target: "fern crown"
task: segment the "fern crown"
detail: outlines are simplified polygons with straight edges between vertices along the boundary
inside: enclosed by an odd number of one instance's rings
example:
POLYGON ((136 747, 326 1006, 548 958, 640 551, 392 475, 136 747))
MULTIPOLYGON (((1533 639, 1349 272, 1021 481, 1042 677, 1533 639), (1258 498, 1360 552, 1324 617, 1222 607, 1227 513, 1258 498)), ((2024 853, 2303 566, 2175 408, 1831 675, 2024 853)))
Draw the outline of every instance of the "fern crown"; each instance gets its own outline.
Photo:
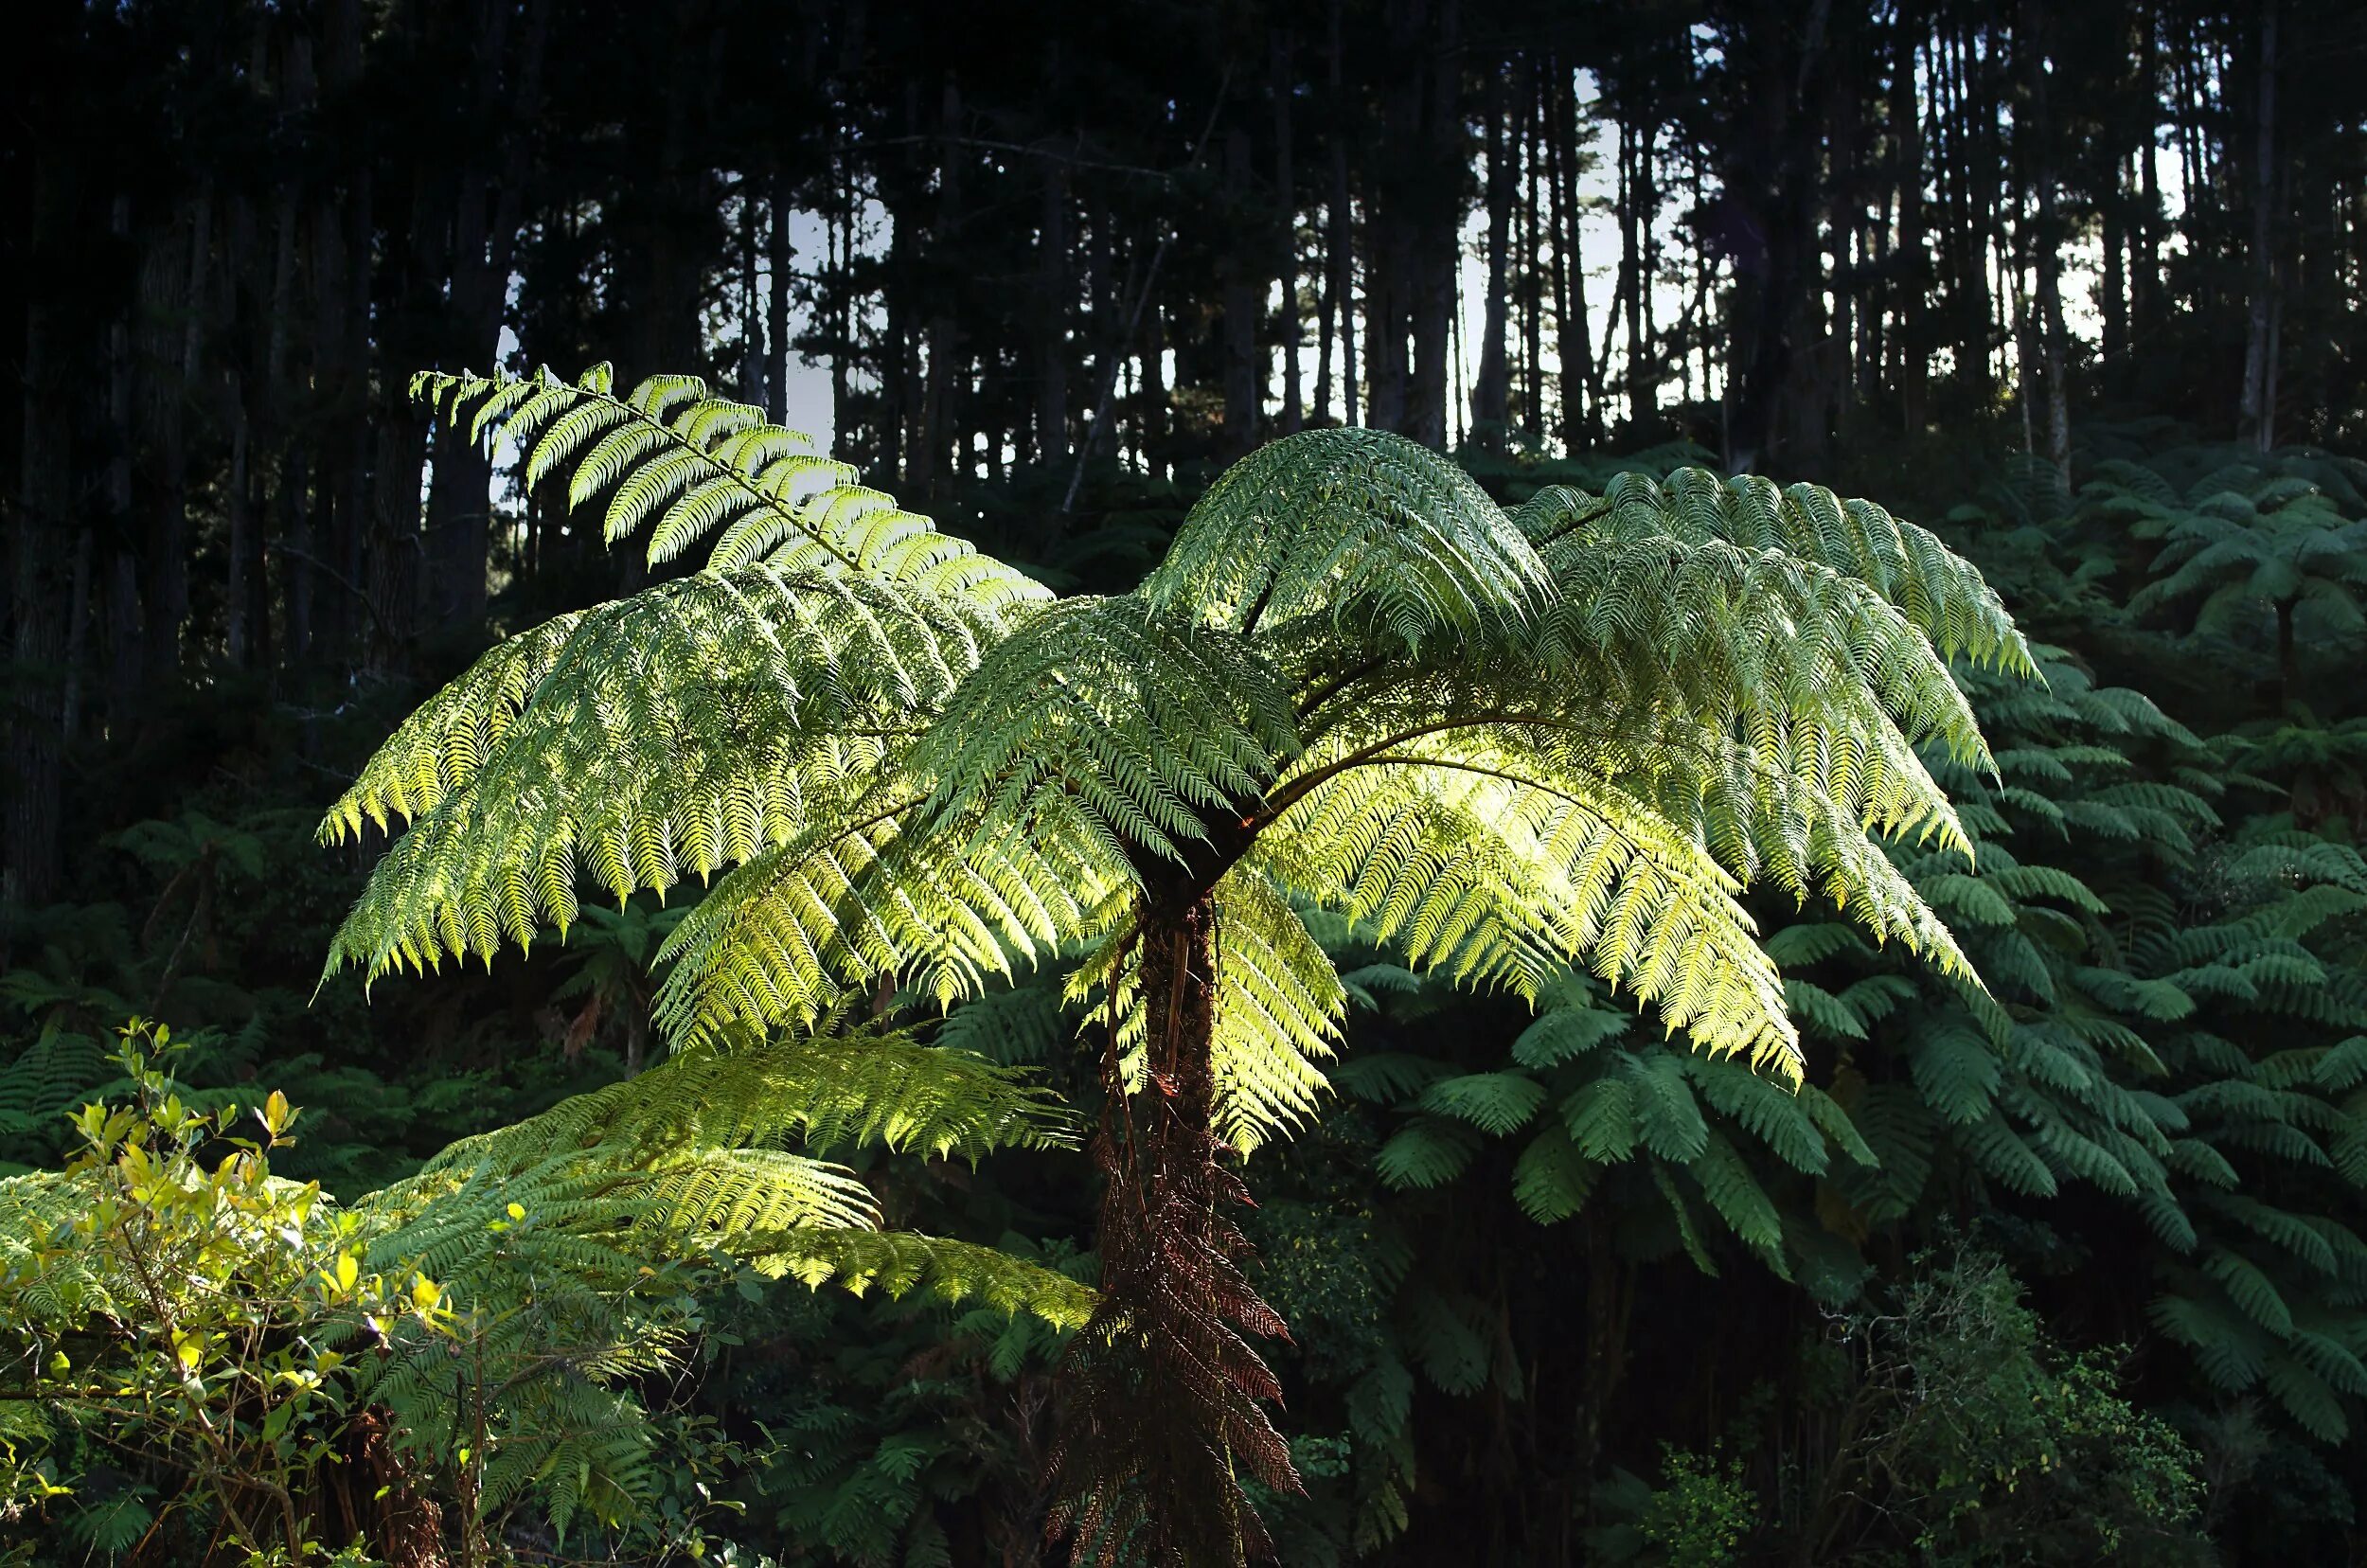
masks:
POLYGON ((1682 469, 1663 479, 1624 473, 1598 495, 1556 488, 1507 512, 1445 458, 1395 435, 1314 431, 1277 441, 1236 464, 1191 510, 1163 562, 1130 595, 1066 600, 911 514, 793 435, 680 377, 614 394, 603 366, 580 380, 423 375, 414 390, 476 438, 497 434, 656 563, 707 551, 697 571, 508 639, 405 722, 328 815, 324 838, 407 822, 336 940, 329 969, 420 969, 568 926, 584 877, 616 897, 723 873, 668 940, 660 1020, 680 1046, 816 1023, 890 982, 950 1005, 1058 948, 1088 952, 1075 985, 1136 1039, 1130 936, 1148 902, 1182 889, 1214 900, 1218 935, 1219 1119, 1246 1146, 1313 1108, 1346 993, 1306 922, 1325 910, 1424 966, 1534 999, 1573 964, 1591 970, 1708 1047, 1798 1080, 1803 1061, 1781 980, 1738 897, 1753 882, 1834 901, 1869 931, 1970 980, 1955 940, 1882 845, 1902 839, 1969 854, 1970 842, 1931 768, 1990 765, 1952 661, 2033 673, 2029 649, 1979 575, 1925 530, 1819 488, 1682 469))

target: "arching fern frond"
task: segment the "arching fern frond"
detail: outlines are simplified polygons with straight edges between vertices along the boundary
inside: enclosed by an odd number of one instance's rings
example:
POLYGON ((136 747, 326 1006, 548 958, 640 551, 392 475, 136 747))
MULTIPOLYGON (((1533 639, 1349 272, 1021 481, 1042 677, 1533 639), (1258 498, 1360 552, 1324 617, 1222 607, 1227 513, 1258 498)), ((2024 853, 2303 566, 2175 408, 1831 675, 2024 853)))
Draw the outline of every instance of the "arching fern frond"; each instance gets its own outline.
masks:
POLYGON ((571 385, 543 370, 529 378, 426 372, 413 378, 412 395, 455 419, 472 404, 472 440, 499 433, 525 454, 528 488, 573 467, 569 504, 578 507, 608 491, 604 533, 614 543, 650 527, 652 562, 678 557, 699 539, 722 530, 710 564, 721 569, 766 561, 784 570, 865 577, 963 599, 998 613, 1049 596, 1040 584, 854 483, 852 470, 813 454, 810 438, 766 422, 761 410, 711 396, 695 377, 651 377, 625 398, 614 395, 604 365, 571 385))
POLYGON ((2026 642, 1994 592, 1970 564, 1945 547, 1928 529, 1896 519, 1873 502, 1842 499, 1824 488, 1801 483, 1783 489, 1757 475, 1721 478, 1704 469, 1679 469, 1661 482, 1637 472, 1616 475, 1599 499, 1557 486, 1542 490, 1513 515, 1522 533, 1540 545, 1582 534, 1607 538, 1669 537, 1687 542, 1723 541, 1754 551, 1776 550, 1858 579, 1900 609, 1947 658, 1960 655, 2025 675, 2036 673, 2026 642))
POLYGON ((1074 816, 1122 856, 1182 862, 1187 846, 1206 844, 1213 825, 1246 816, 1300 744, 1287 696, 1258 650, 1241 637, 1155 615, 1144 597, 1070 599, 1043 613, 997 646, 912 752, 912 769, 931 781, 929 819, 974 825, 967 842, 976 844, 1074 816))
POLYGON ((1304 432, 1269 444, 1229 469, 1193 508, 1165 560, 1137 591, 1151 609, 1237 633, 1313 618, 1342 623, 1408 652, 1478 634, 1491 645, 1545 600, 1545 575, 1528 543, 1468 476, 1447 458, 1398 436, 1361 428, 1304 432))
POLYGON ((525 946, 544 918, 565 930, 575 915, 578 874, 587 873, 620 900, 639 886, 663 890, 782 843, 878 782, 904 743, 976 666, 1001 630, 990 615, 955 598, 868 581, 756 566, 672 581, 591 613, 561 617, 507 642, 418 712, 374 757, 322 827, 332 842, 403 814, 415 824, 379 868, 330 951, 330 972, 350 962, 373 977, 400 964, 424 968, 446 954, 489 956, 505 939, 525 946))

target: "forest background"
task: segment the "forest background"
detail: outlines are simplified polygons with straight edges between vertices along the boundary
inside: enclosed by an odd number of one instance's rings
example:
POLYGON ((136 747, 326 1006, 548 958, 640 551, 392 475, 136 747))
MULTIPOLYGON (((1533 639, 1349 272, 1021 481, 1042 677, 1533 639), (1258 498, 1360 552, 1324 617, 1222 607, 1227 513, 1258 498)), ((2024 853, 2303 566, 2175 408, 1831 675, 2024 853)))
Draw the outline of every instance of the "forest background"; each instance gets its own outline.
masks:
MULTIPOLYGON (((1262 1289, 1298 1327, 1281 1364, 1308 1498, 1277 1506, 1289 1562, 2358 1559, 2367 1346, 2367 869, 2354 845, 2367 793, 2367 17, 2346 0, 1687 3, 1364 0, 1203 6, 388 0, 27 3, 13 16, 0 167, 0 347, 23 395, 0 431, 9 702, 0 864, 0 1152, 18 1169, 56 1163, 73 1109, 117 1081, 113 1030, 133 1014, 169 1022, 201 1092, 281 1090, 314 1113, 286 1169, 354 1192, 402 1175, 452 1138, 535 1112, 655 1060, 646 962, 679 911, 640 900, 468 978, 313 985, 375 848, 317 848, 311 826, 399 717, 497 637, 647 580, 564 497, 431 423, 404 388, 418 367, 690 372, 827 442, 915 508, 1063 590, 1130 585, 1224 463, 1277 434, 1365 422, 1454 453, 1499 499, 1688 462, 1827 483, 1932 525, 1984 568, 2043 651, 2044 687, 1971 682, 2002 775, 1949 777, 1983 846, 1979 867, 1902 853, 1996 993, 1984 1005, 1788 904, 1760 908, 1836 1123, 1759 1100, 1597 990, 1576 984, 1540 1022, 1350 950, 1356 1013, 1322 1117, 1250 1161, 1262 1289)), ((752 1281, 716 1304, 717 1352, 660 1400, 707 1444, 739 1444, 738 1539, 788 1561, 1033 1560, 1053 1343, 978 1316, 752 1281)), ((1089 1266, 1087 1181, 1075 1156, 1003 1154, 981 1168, 887 1164, 869 1173, 898 1221, 1089 1266)), ((950 1038, 1093 1100, 1065 1051, 1057 973, 957 1014, 950 1038)), ((57 1561, 133 1547, 160 1503, 145 1479, 114 1473, 44 1519, 57 1561)))

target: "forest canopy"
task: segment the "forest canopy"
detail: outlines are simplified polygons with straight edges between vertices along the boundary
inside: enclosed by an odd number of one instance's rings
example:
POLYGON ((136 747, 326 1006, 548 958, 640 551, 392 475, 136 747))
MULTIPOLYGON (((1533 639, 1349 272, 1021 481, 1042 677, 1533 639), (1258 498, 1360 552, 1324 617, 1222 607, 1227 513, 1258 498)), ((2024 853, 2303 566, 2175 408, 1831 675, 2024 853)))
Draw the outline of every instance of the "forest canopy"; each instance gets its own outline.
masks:
POLYGON ((1034 1562, 1932 1562, 2346 1560, 2358 1553, 2367 1369, 2367 397, 2357 364, 2367 256, 2367 17, 2340 0, 1660 4, 1445 0, 943 7, 696 0, 662 14, 586 0, 36 1, 14 21, 0 261, 20 416, 0 422, 9 739, 0 793, 0 1561, 1034 1562))

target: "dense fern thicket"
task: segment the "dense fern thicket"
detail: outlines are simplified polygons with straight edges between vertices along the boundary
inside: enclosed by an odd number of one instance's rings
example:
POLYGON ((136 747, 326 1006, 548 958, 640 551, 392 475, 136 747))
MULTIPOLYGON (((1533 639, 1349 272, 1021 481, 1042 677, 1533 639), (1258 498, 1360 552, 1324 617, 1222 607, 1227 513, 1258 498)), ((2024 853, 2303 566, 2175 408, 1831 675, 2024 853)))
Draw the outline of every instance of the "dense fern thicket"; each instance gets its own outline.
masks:
MULTIPOLYGON (((2072 479, 2005 457, 1966 496, 1904 497, 1984 571, 2027 631, 2039 680, 1963 673, 1993 764, 1930 754, 1975 860, 1906 839, 1897 869, 1948 925, 1984 991, 1773 887, 1752 901, 1801 1042, 1799 1090, 1691 1045, 1582 971, 1547 977, 1536 1006, 1474 992, 1350 919, 1312 919, 1348 1008, 1340 1040, 1244 1163, 1254 1285, 1294 1327, 1275 1359, 1299 1491, 1256 1495, 1284 1561, 1496 1560, 2201 1561, 2349 1552, 2367 1355, 2367 1247, 2357 1228, 2367 1153, 2367 866, 2351 843, 2363 781, 2346 678, 2360 622, 2349 574, 2367 467, 2314 451, 2231 452, 2146 425, 2088 429, 2072 479), (1933 1427, 1934 1399, 1995 1417, 1933 1427)), ((643 1313, 624 1360, 589 1351, 614 1319, 575 1315, 576 1351, 520 1320, 488 1320, 480 1355, 561 1359, 582 1372, 503 1411, 514 1481, 450 1476, 514 1546, 607 1536, 645 1555, 723 1539, 792 1561, 988 1561, 1042 1551, 1064 1333, 1088 1310, 1092 1228, 1073 1153, 1000 1154, 985 1167, 877 1158, 859 1140, 953 1153, 1072 1137, 1019 1098, 985 1124, 929 1125, 925 1086, 889 1127, 875 1084, 800 1101, 796 1062, 753 1063, 754 1120, 702 1080, 695 1051, 668 1135, 687 1149, 803 1139, 851 1153, 861 1185, 791 1192, 851 1239, 797 1244, 757 1207, 734 1210, 763 1244, 681 1257, 682 1295, 601 1284, 604 1250, 567 1255, 586 1311, 643 1313), (591 1418, 604 1434, 556 1491, 550 1461, 591 1418), (840 1270, 895 1285, 896 1300, 810 1291, 840 1270)), ((301 817, 199 793, 92 851, 117 901, 56 909, 6 979, 15 1032, 0 1083, 20 1166, 49 1167, 80 1144, 63 1112, 140 1092, 111 1056, 113 1018, 151 1009, 179 1018, 174 1069, 195 1107, 250 1106, 276 1085, 313 1111, 272 1165, 425 1240, 356 1252, 375 1278, 401 1265, 486 1297, 513 1191, 606 1250, 648 1201, 547 1156, 632 1144, 606 1167, 662 1173, 678 1158, 612 1127, 601 1097, 557 1102, 664 1053, 652 962, 680 929, 682 899, 596 904, 476 978, 327 985, 308 1009, 300 931, 322 952, 363 864, 306 848, 301 817), (440 1145, 550 1105, 536 1141, 440 1145), (433 1246, 436 1203, 492 1205, 451 1221, 433 1246)), ((16 1534, 36 1555, 155 1551, 174 1528, 175 1471, 120 1468, 64 1427, 11 1423, 12 1443, 71 1491, 17 1498, 16 1534)), ((1084 949, 1055 949, 933 1027, 934 1045, 1025 1070, 1091 1114, 1099 1083, 1073 1053, 1084 949)), ((1508 505, 1700 461, 1673 448, 1602 466, 1468 461, 1508 505)), ((420 1426, 450 1395, 432 1380, 368 1395, 420 1426)), ((664 1203, 713 1203, 721 1189, 694 1175, 664 1203)), ((927 989, 863 1006, 936 1012, 927 989)))

